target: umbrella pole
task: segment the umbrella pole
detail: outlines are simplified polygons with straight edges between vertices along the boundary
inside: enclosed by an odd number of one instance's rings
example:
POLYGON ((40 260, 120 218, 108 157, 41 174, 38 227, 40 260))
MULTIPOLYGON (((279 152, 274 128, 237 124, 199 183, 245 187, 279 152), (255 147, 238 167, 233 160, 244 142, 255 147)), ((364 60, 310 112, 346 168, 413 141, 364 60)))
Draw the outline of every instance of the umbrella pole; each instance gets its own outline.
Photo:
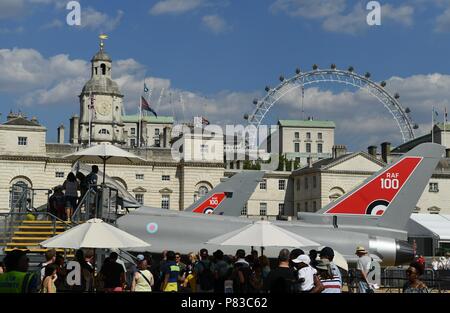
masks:
POLYGON ((263 256, 264 247, 261 246, 261 256, 263 256))
POLYGON ((105 183, 105 178, 106 164, 107 158, 104 158, 103 161, 103 186, 105 183))

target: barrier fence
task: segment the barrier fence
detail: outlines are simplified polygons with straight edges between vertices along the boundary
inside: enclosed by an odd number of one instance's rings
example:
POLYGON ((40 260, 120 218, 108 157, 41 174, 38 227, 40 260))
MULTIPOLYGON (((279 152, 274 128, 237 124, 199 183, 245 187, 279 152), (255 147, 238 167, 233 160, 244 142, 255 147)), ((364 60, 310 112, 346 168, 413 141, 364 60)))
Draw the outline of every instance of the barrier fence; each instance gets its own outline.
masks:
MULTIPOLYGON (((406 268, 388 267, 381 270, 381 289, 386 292, 402 292, 403 286, 408 280, 406 273, 406 268)), ((450 270, 440 270, 426 269, 423 274, 419 279, 425 283, 431 292, 445 292, 450 290, 450 270)), ((346 282, 350 293, 356 293, 358 289, 356 277, 354 269, 350 269, 348 273, 344 278, 346 282)))

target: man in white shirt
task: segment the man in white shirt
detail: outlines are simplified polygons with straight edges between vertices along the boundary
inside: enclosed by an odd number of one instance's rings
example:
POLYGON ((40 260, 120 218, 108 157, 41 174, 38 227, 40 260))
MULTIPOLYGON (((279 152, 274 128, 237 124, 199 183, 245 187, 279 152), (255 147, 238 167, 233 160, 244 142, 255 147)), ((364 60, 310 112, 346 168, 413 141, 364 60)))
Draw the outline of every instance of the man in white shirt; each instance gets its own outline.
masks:
POLYGON ((317 274, 317 270, 310 266, 310 260, 309 256, 302 254, 304 255, 299 255, 296 259, 292 260, 298 269, 298 278, 301 283, 300 288, 301 292, 310 293, 315 293, 320 292, 324 289, 320 281, 316 275, 317 274))
POLYGON ((359 258, 357 262, 358 286, 358 292, 361 293, 367 293, 371 291, 368 280, 368 274, 370 270, 372 262, 372 258, 368 255, 368 253, 363 246, 358 246, 355 253, 359 258))

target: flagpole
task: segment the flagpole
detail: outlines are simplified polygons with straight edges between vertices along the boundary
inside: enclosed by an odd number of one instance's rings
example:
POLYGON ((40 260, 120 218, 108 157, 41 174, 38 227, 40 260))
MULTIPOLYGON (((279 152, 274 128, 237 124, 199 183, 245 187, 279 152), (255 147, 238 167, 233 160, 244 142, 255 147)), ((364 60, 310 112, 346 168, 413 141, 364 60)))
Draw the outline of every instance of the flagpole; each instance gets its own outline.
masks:
POLYGON ((432 108, 432 126, 431 130, 432 138, 432 143, 434 143, 434 105, 432 108))
POLYGON ((89 102, 89 107, 88 105, 89 111, 89 135, 88 144, 89 148, 91 146, 91 142, 92 126, 92 93, 90 93, 89 102))
POLYGON ((141 145, 141 141, 142 121, 142 99, 140 96, 139 101, 139 115, 138 128, 139 126, 138 135, 138 147, 142 146, 141 145))
POLYGON ((444 136, 443 134, 444 144, 444 145, 447 150, 446 141, 446 131, 447 115, 447 111, 445 106, 444 111, 444 136))

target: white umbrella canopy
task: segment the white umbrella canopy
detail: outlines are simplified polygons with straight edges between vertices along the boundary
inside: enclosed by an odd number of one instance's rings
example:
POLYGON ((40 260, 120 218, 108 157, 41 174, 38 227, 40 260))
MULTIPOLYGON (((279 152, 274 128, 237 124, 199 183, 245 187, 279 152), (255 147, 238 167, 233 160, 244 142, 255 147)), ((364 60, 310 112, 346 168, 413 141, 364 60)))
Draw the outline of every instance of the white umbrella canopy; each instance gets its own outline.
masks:
POLYGON ((258 221, 234 231, 214 238, 206 242, 206 244, 212 244, 226 246, 246 246, 269 247, 318 247, 320 244, 279 227, 267 221, 258 221))
POLYGON ((90 163, 96 163, 102 160, 103 166, 103 183, 105 179, 105 170, 107 161, 114 162, 118 162, 126 160, 131 163, 135 163, 141 161, 145 161, 145 160, 129 152, 110 144, 99 144, 77 152, 64 156, 63 158, 70 160, 74 162, 79 161, 90 163))
POLYGON ((66 248, 70 249, 91 248, 98 249, 127 248, 138 248, 151 246, 150 244, 99 219, 91 219, 86 222, 68 230, 63 233, 44 241, 39 244, 42 246, 48 248, 66 248))

